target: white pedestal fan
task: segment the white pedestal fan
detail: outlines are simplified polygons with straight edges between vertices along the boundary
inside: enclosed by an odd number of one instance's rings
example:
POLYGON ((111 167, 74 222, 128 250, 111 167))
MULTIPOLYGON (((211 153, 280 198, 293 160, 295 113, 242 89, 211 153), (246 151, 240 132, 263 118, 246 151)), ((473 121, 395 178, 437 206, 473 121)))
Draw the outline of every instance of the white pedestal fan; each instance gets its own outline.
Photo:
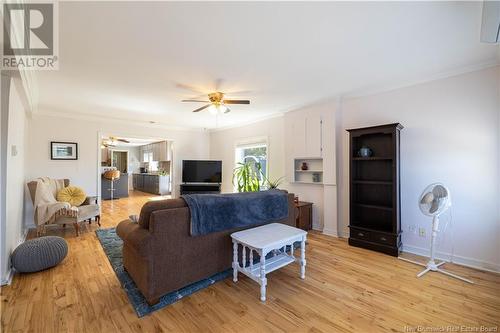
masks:
POLYGON ((439 216, 451 206, 451 196, 449 191, 442 183, 433 183, 425 188, 419 199, 419 207, 424 215, 433 217, 432 224, 432 230, 430 254, 429 261, 425 264, 415 261, 400 257, 399 259, 425 267, 425 269, 416 276, 420 277, 429 272, 439 272, 452 277, 472 284, 472 281, 439 268, 447 262, 443 261, 437 264, 435 261, 435 255, 436 239, 439 229, 439 216))

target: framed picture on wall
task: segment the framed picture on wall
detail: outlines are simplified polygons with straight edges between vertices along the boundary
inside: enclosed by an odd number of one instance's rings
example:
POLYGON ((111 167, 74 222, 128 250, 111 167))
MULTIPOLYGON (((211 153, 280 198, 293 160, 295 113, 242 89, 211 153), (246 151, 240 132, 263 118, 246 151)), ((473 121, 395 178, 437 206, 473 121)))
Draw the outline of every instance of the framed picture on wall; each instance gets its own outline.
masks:
POLYGON ((70 142, 57 142, 51 141, 51 160, 78 160, 78 144, 70 142))

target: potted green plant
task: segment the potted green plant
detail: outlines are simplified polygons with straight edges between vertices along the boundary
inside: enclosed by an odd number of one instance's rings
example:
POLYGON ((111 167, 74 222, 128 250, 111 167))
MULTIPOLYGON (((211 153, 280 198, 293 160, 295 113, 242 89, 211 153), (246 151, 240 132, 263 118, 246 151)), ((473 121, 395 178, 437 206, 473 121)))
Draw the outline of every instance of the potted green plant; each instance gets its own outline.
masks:
POLYGON ((244 163, 238 162, 236 167, 233 171, 233 177, 232 181, 234 186, 236 186, 238 192, 251 192, 260 191, 260 175, 262 175, 262 168, 261 164, 257 162, 250 161, 244 163))
POLYGON ((281 185, 284 179, 284 177, 280 177, 273 180, 272 180, 268 178, 263 174, 264 177, 267 185, 268 189, 278 189, 278 186, 281 185))

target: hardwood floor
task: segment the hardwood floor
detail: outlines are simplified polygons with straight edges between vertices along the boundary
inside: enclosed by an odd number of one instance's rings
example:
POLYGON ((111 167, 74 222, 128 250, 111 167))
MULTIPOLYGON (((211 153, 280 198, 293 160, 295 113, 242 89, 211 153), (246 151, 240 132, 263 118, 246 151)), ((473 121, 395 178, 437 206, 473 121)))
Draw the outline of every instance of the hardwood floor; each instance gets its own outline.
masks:
MULTIPOLYGON (((236 284, 229 278, 148 316, 139 319, 132 308, 95 235, 96 223, 81 228, 81 237, 76 237, 72 228, 48 230, 48 234, 60 235, 68 240, 69 253, 66 259, 58 266, 43 272, 15 276, 12 285, 1 289, 1 326, 3 332, 266 332, 408 332, 417 326, 438 328, 451 326, 450 331, 456 326, 481 327, 495 327, 498 332, 500 324, 500 275, 478 271, 447 263, 447 269, 472 279, 476 284, 471 285, 433 273, 419 279, 415 278, 419 267, 382 254, 348 246, 345 241, 311 232, 308 240, 306 280, 299 279, 299 265, 292 264, 268 275, 268 298, 265 304, 259 302, 259 285, 240 274, 236 284)), ((138 214, 141 207, 152 195, 134 192, 130 198, 103 202, 102 228, 112 227, 131 214, 138 214)))

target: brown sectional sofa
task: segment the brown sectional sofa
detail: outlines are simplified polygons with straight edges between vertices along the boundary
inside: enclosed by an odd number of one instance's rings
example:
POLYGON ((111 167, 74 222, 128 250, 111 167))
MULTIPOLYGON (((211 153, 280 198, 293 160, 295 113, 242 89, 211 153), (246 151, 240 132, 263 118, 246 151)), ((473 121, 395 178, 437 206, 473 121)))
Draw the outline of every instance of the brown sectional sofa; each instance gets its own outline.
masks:
MULTIPOLYGON (((123 261, 124 267, 130 275, 150 305, 157 303, 160 297, 166 294, 230 268, 232 261, 232 245, 230 234, 241 229, 233 229, 201 236, 190 237, 190 214, 189 209, 183 199, 170 199, 158 201, 152 201, 145 204, 141 210, 138 223, 127 220, 120 222, 116 229, 118 235, 124 241, 123 250, 123 261)), ((295 226, 293 194, 288 194, 288 218, 277 222, 295 226)))

